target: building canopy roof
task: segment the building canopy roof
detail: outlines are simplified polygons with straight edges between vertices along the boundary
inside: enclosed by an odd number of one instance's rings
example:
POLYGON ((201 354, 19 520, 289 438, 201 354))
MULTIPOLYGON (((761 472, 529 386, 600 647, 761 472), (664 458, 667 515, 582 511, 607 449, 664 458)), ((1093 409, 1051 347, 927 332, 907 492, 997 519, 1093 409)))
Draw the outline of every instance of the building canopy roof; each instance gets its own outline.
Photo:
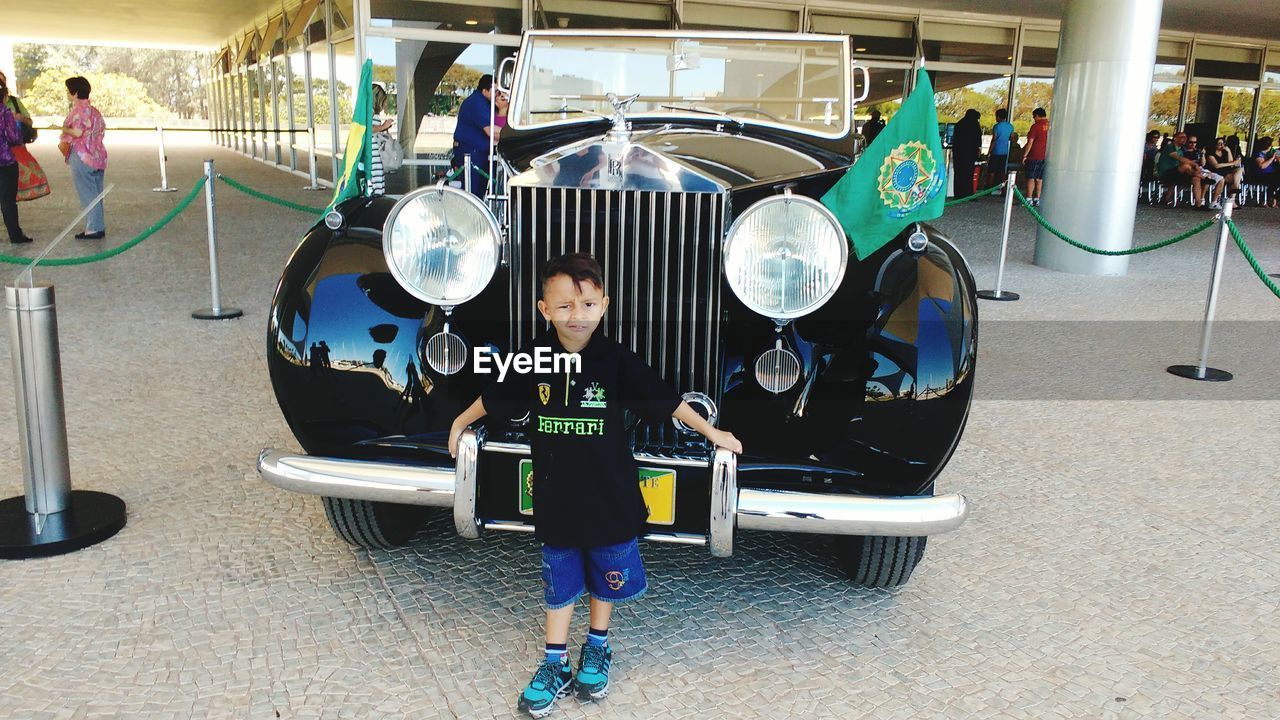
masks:
MULTIPOLYGON (((57 5, 34 3, 10 3, 4 12, 6 28, 21 28, 14 40, 173 47, 213 48, 242 33, 245 26, 280 10, 280 0, 166 0, 67 0, 57 5)), ((1203 0, 1164 0, 1162 29, 1280 41, 1280 3, 1276 0, 1223 4, 1221 12, 1207 11, 1203 0)), ((875 0, 849 3, 850 10, 882 7, 886 10, 961 13, 966 12, 1059 20, 1067 0, 907 0, 896 2, 875 0)))

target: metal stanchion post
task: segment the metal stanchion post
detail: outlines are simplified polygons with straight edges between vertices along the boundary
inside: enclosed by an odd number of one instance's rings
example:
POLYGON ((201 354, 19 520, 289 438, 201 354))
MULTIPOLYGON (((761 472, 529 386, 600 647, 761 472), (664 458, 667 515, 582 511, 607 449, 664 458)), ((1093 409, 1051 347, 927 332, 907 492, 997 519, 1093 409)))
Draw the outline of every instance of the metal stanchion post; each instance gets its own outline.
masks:
POLYGON ((167 179, 167 155, 165 150, 164 131, 163 127, 158 125, 156 128, 158 136, 158 150, 161 181, 161 186, 153 189, 154 192, 175 192, 176 188, 168 186, 167 179))
POLYGON ((463 188, 470 194, 472 187, 472 157, 470 153, 464 154, 463 175, 463 188))
POLYGON ((5 286, 5 307, 10 331, 18 415, 18 432, 24 479, 24 496, 0 500, 0 558, 16 559, 48 556, 71 552, 108 539, 126 524, 125 502, 107 493, 71 490, 56 316, 53 285, 5 286))
POLYGON ((1200 360, 1198 366, 1184 365, 1172 365, 1167 368, 1169 373, 1194 380, 1223 382, 1231 380, 1234 376, 1229 372, 1207 366, 1208 356, 1221 276, 1229 235, 1228 220, 1233 212, 1233 200, 1228 197, 1221 213, 1221 229, 1212 264, 1211 277, 1201 341, 1200 360))
POLYGON ((205 320, 216 319, 229 319, 240 317, 243 313, 239 308, 225 308, 221 306, 216 241, 216 221, 215 188, 216 176, 214 172, 214 161, 210 159, 205 161, 206 191, 206 200, 211 287, 212 307, 199 310, 192 313, 192 318, 205 320))
POLYGON ((977 292, 977 296, 982 299, 1001 301, 1015 301, 1021 298, 1019 294, 1003 290, 1003 276, 1006 260, 1016 183, 1016 170, 1008 173, 1005 189, 1005 204, 1002 243, 995 290, 982 290, 977 292))
POLYGON ((308 142, 309 172, 309 185, 302 188, 305 190, 310 190, 314 191, 323 189, 318 182, 316 166, 315 139, 315 132, 313 127, 307 127, 308 142))

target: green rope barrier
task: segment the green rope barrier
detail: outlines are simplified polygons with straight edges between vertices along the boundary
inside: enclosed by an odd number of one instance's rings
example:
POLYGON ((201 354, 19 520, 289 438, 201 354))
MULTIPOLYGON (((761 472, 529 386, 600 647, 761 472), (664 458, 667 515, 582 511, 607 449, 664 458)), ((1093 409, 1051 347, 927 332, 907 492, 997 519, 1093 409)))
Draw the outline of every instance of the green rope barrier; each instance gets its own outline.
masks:
POLYGON ((998 191, 1004 187, 1006 183, 1002 182, 994 186, 966 197, 945 202, 943 207, 949 207, 981 198, 992 194, 998 191))
POLYGON ((1280 288, 1274 280, 1268 276, 1244 240, 1233 220, 1229 216, 1226 220, 1230 234, 1247 261, 1259 278, 1273 294, 1280 298, 1280 288))
POLYGON ((217 174, 217 178, 238 191, 259 199, 284 207, 298 211, 314 214, 319 214, 326 211, 328 207, 312 207, 273 196, 246 186, 222 174, 217 174))
POLYGON ((1217 216, 1206 220, 1183 233, 1168 239, 1147 245, 1123 250, 1106 250, 1095 248, 1067 237, 1064 233, 1048 223, 1028 201, 1016 186, 1013 191, 1023 207, 1029 211, 1035 221, 1056 237, 1079 249, 1095 254, 1107 256, 1120 256, 1137 254, 1162 248, 1187 239, 1211 227, 1218 220, 1217 216))
MULTIPOLYGON (((458 167, 451 173, 447 174, 444 178, 444 182, 449 182, 454 180, 462 174, 464 167, 458 167)), ((481 168, 473 165, 474 170, 487 180, 491 177, 481 168)))
MULTIPOLYGON (((39 261, 39 266, 70 266, 86 264, 103 260, 116 256, 130 249, 156 233, 190 205, 208 180, 202 176, 194 185, 189 193, 166 215, 134 238, 115 248, 90 255, 66 258, 46 258, 39 261)), ((32 262, 32 258, 26 258, 0 254, 0 262, 12 264, 27 265, 32 262)))

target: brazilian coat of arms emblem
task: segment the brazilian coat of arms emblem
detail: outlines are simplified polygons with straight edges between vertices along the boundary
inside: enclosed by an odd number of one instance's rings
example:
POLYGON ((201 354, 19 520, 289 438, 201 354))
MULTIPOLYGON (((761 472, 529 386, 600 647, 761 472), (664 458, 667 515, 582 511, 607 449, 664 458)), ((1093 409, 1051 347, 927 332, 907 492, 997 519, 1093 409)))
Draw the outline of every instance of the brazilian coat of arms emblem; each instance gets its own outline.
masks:
POLYGON ((928 146, 918 141, 910 141, 900 145, 888 154, 880 168, 877 187, 882 203, 890 210, 890 216, 897 218, 904 217, 919 208, 938 194, 944 186, 945 180, 940 170, 937 160, 928 146))

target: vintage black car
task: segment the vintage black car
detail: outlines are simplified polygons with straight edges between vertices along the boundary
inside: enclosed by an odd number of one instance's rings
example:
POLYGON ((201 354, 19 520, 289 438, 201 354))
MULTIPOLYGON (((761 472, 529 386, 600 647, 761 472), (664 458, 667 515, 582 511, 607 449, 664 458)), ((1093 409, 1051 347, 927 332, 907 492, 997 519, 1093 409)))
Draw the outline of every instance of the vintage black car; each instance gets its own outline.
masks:
POLYGON ((797 34, 576 32, 526 34, 513 71, 498 73, 512 89, 512 107, 494 159, 494 185, 485 199, 442 183, 400 197, 355 198, 308 232, 284 269, 269 316, 268 363, 279 406, 306 454, 267 448, 257 464, 263 479, 287 490, 321 495, 332 528, 351 544, 383 548, 408 542, 432 507, 451 508, 458 535, 476 539, 485 530, 533 530, 528 418, 490 417, 464 434, 456 463, 446 449, 450 423, 494 376, 475 373, 475 350, 511 352, 546 327, 536 312, 539 267, 562 252, 590 251, 601 261, 611 302, 603 331, 635 350, 705 415, 743 441, 743 456, 715 449, 685 427, 634 423, 630 434, 649 511, 648 540, 707 545, 714 556, 729 556, 737 529, 831 535, 839 561, 856 583, 883 587, 904 584, 923 555, 928 535, 954 530, 967 518, 962 495, 934 495, 934 480, 957 446, 971 403, 978 334, 974 284, 968 265, 949 240, 927 225, 913 225, 875 254, 859 262, 834 217, 817 200, 855 161, 854 70, 846 37, 797 34))

